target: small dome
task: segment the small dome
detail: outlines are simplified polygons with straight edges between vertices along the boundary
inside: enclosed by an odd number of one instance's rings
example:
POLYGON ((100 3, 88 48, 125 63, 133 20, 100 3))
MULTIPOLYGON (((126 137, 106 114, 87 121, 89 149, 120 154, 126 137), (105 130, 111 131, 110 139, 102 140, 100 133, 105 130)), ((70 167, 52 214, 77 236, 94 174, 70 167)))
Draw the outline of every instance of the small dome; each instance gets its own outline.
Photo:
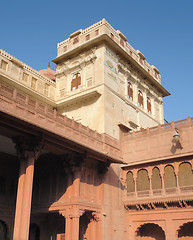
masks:
POLYGON ((50 64, 48 64, 48 68, 47 69, 43 69, 38 72, 45 76, 53 80, 55 80, 56 76, 55 78, 56 71, 50 69, 50 64))

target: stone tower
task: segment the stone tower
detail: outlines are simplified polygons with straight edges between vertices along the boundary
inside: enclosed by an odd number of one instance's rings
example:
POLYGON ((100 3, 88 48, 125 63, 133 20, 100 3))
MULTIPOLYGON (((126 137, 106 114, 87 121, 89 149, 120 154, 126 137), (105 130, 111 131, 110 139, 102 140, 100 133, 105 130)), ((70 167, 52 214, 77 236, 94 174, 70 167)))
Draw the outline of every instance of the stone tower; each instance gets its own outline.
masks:
POLYGON ((170 94, 161 86, 161 79, 158 68, 148 64, 145 57, 139 50, 135 50, 127 41, 126 37, 118 30, 115 30, 104 18, 103 20, 83 30, 81 29, 71 34, 69 38, 58 44, 57 57, 52 61, 57 64, 56 71, 56 92, 57 110, 61 113, 101 133, 105 133, 115 138, 119 138, 119 126, 126 131, 131 130, 136 130, 164 123, 163 108, 163 103, 162 98, 170 94))

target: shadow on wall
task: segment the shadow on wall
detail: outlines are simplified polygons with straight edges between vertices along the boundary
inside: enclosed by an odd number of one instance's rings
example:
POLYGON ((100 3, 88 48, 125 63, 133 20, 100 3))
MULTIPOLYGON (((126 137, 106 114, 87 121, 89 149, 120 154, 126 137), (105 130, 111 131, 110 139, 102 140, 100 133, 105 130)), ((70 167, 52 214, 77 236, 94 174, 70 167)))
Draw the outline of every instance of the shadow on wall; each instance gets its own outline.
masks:
POLYGON ((165 240, 165 233, 162 228, 158 225, 153 223, 149 223, 145 224, 139 227, 136 233, 136 236, 137 234, 136 240, 165 240))

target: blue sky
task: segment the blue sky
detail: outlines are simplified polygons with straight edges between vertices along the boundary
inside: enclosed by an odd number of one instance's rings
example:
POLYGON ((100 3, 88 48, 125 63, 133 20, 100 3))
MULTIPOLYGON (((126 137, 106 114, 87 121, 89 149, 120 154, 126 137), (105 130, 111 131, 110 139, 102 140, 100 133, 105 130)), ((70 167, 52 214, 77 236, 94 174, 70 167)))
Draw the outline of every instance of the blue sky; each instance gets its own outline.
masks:
MULTIPOLYGON (((1 2, 1 16, 0 47, 9 53, 37 70, 47 68, 48 61, 56 57, 56 44, 66 39, 73 32, 81 28, 83 29, 99 21, 104 17, 116 30, 118 29, 127 37, 128 41, 135 49, 139 49, 146 57, 148 62, 154 65, 160 70, 162 78, 162 84, 172 95, 168 97, 164 98, 164 112, 166 121, 179 120, 191 116, 193 117, 193 55, 193 0, 164 0, 160 1, 150 0, 123 0, 91 1, 85 0, 79 1, 51 0, 35 0, 31 1, 25 0, 8 0, 1 2)), ((54 69, 54 63, 50 66, 54 69)))

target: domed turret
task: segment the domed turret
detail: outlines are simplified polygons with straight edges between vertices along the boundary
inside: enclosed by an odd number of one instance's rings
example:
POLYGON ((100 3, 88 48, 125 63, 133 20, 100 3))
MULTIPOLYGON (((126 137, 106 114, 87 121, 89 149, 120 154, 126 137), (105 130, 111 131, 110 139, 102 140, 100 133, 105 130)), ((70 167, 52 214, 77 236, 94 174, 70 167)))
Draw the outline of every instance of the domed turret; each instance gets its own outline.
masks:
POLYGON ((43 69, 39 71, 41 74, 55 81, 56 76, 55 78, 56 71, 55 73, 55 71, 50 69, 50 61, 48 64, 48 68, 47 69, 43 69))

